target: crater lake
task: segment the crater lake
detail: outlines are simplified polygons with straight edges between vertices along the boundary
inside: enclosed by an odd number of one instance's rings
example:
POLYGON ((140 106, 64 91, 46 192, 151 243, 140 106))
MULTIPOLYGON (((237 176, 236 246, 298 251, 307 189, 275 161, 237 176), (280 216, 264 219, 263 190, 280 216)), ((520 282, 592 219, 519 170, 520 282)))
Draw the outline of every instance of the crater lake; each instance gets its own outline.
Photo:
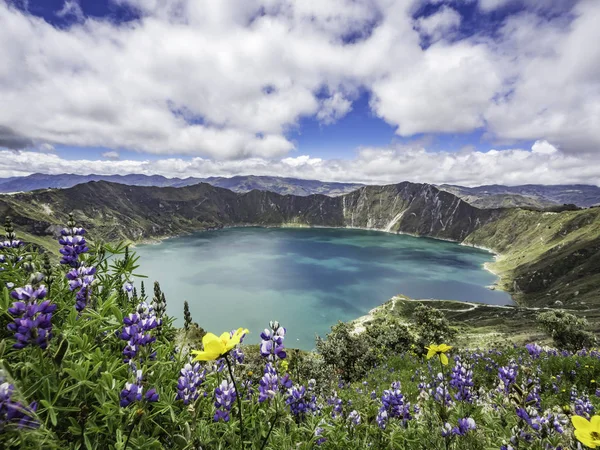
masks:
MULTIPOLYGON (((190 235, 168 239, 156 244, 138 246, 134 251, 140 256, 138 273, 148 276, 145 282, 147 292, 151 293, 154 280, 158 280, 167 298, 167 314, 176 317, 176 325, 183 326, 183 301, 188 300, 193 320, 206 330, 217 334, 239 327, 249 328, 251 334, 246 338, 245 343, 259 343, 260 333, 271 320, 277 320, 287 329, 286 346, 309 350, 314 348, 316 334, 324 336, 337 321, 348 321, 359 317, 398 294, 420 299, 436 299, 474 301, 492 304, 513 304, 511 298, 506 292, 488 289, 498 278, 483 268, 484 263, 493 261, 493 255, 486 251, 439 240, 355 229, 242 227, 200 232, 190 235)), ((137 278, 134 283, 138 288, 141 280, 137 278)))

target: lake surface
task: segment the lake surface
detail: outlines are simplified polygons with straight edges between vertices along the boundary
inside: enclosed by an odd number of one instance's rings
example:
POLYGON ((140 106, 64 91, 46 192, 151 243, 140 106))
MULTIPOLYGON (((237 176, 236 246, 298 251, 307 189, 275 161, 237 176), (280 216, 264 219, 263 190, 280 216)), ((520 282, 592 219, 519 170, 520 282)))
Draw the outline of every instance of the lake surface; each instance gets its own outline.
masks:
MULTIPOLYGON (((309 350, 313 348, 315 333, 324 336, 338 320, 347 321, 359 317, 399 293, 414 298, 428 298, 476 301, 494 304, 510 304, 513 300, 504 292, 487 289, 497 280, 494 275, 483 269, 483 264, 493 260, 493 255, 488 252, 444 241, 371 231, 344 229, 313 229, 257 228, 251 227, 204 232, 166 240, 159 244, 138 246, 135 250, 140 257, 141 267, 136 271, 149 277, 145 282, 148 292, 152 292, 153 281, 158 279, 167 298, 168 314, 177 318, 177 325, 183 325, 183 301, 188 300, 193 320, 207 330, 217 334, 241 326, 251 330, 246 342, 258 344, 260 331, 268 325, 269 320, 278 320, 288 330, 287 345, 309 350)), ((134 283, 139 289, 139 279, 134 283)))

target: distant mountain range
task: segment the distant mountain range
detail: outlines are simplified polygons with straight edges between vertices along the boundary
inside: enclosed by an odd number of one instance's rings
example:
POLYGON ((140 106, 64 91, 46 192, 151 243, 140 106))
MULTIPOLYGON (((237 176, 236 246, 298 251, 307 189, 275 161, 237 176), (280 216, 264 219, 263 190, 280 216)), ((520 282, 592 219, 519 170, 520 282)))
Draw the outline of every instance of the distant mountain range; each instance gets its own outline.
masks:
POLYGON ((124 175, 79 175, 71 174, 49 175, 36 173, 28 176, 0 179, 0 193, 26 192, 40 189, 55 188, 68 188, 92 181, 105 181, 134 186, 177 187, 189 186, 204 182, 214 186, 229 189, 235 192, 247 192, 254 190, 269 191, 284 195, 290 195, 305 196, 315 194, 321 194, 331 196, 338 196, 355 190, 364 185, 356 183, 341 183, 266 176, 235 176, 230 178, 220 177, 197 178, 193 177, 183 178, 169 178, 159 175, 128 174, 124 175))
POLYGON ((481 208, 514 207, 516 206, 523 207, 543 208, 555 205, 572 204, 582 207, 600 205, 600 187, 591 185, 536 185, 532 184, 516 186, 488 185, 471 188, 453 185, 443 184, 436 187, 458 196, 474 206, 481 208))
MULTIPOLYGON (((203 183, 241 193, 249 192, 253 190, 268 191, 284 195, 306 196, 316 194, 320 194, 336 197, 354 191, 365 185, 357 183, 341 183, 268 176, 244 176, 199 178, 195 177, 181 178, 169 178, 158 175, 129 174, 125 175, 85 175, 65 174, 55 175, 33 174, 28 176, 0 179, 0 193, 26 192, 40 189, 55 188, 67 188, 92 181, 105 181, 133 186, 182 187, 203 183)), ((467 187, 445 184, 436 186, 442 190, 454 194, 473 206, 484 209, 490 209, 512 207, 521 207, 539 209, 551 208, 565 204, 572 204, 582 207, 600 205, 600 187, 591 185, 528 185, 514 186, 492 185, 476 187, 467 187)))

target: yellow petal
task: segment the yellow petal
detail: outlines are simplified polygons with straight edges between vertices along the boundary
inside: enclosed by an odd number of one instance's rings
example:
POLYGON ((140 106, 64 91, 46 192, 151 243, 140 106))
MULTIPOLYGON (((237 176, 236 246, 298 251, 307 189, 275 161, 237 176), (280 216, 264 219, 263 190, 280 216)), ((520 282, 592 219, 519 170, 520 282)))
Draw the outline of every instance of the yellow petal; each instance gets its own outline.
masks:
MULTIPOLYGON (((581 416, 575 415, 571 416, 571 421, 575 429, 580 430, 591 430, 591 424, 588 420, 581 416)), ((593 416, 596 417, 598 416, 593 416)))
POLYGON ((592 416, 590 421, 590 425, 593 431, 600 433, 600 417, 599 415, 596 415, 592 416))
POLYGON ((596 441, 592 438, 590 433, 578 430, 575 430, 575 437, 583 444, 588 447, 593 449, 597 447, 597 441, 596 441))
POLYGON ((207 333, 203 336, 202 341, 203 346, 206 347, 210 342, 215 341, 219 339, 215 334, 208 332, 210 333, 207 333))
POLYGON ((441 363, 444 365, 448 365, 448 360, 447 356, 443 353, 441 353, 440 356, 441 363))
POLYGON ((452 347, 447 345, 448 344, 442 344, 438 346, 438 352, 447 352, 452 349, 452 347))
POLYGON ((198 350, 190 352, 196 356, 192 359, 195 361, 210 361, 216 359, 219 355, 215 356, 215 355, 216 354, 203 351, 196 351, 198 350))
POLYGON ((425 347, 428 351, 426 358, 429 359, 433 357, 437 352, 437 346, 436 346, 432 344, 430 347, 425 347))

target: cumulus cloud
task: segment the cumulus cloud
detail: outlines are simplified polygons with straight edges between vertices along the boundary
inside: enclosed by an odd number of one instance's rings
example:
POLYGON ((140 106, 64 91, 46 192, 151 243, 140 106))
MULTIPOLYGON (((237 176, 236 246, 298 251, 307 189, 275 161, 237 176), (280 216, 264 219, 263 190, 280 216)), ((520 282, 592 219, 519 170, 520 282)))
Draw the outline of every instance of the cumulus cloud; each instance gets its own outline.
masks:
POLYGON ((321 107, 316 116, 319 121, 325 124, 332 124, 350 112, 352 108, 352 102, 344 97, 341 93, 337 92, 334 95, 322 101, 321 107))
MULTIPOLYGON (((590 44, 599 41, 600 3, 596 0, 575 0, 518 0, 526 10, 508 17, 501 32, 493 37, 484 33, 462 38, 454 33, 461 22, 457 12, 446 5, 432 16, 414 21, 415 5, 424 1, 350 0, 221 0, 216 2, 115 0, 138 10, 141 20, 124 23, 84 16, 77 0, 66 0, 58 15, 75 17, 75 24, 60 29, 5 2, 0 2, 0 124, 22 140, 0 145, 10 148, 27 146, 29 142, 130 149, 148 153, 200 156, 223 160, 284 157, 296 148, 286 134, 304 117, 315 117, 324 124, 333 123, 352 109, 352 98, 342 94, 364 89, 372 93, 372 112, 397 128, 398 135, 468 132, 481 127, 499 140, 549 140, 566 153, 595 152, 600 146, 600 47, 590 44), (422 49, 421 36, 427 35, 433 44, 422 49), (564 12, 573 7, 571 15, 559 17, 545 12, 564 12), (321 92, 333 93, 322 100, 321 92)), ((480 7, 491 11, 509 0, 480 0, 480 7)), ((446 1, 449 5, 467 0, 446 1)))
POLYGON ((0 169, 0 177, 18 176, 38 172, 53 174, 69 173, 88 174, 123 174, 127 173, 160 174, 169 177, 188 177, 231 176, 245 174, 280 176, 329 181, 354 182, 385 184, 407 181, 443 184, 447 183, 471 186, 487 184, 503 184, 512 185, 533 183, 548 184, 567 184, 580 183, 600 185, 600 154, 589 156, 562 152, 546 141, 538 141, 529 149, 492 150, 485 152, 466 149, 457 153, 447 152, 431 152, 420 146, 397 146, 386 148, 362 148, 353 159, 323 159, 302 155, 274 160, 255 157, 241 160, 214 160, 197 157, 184 159, 180 158, 169 158, 154 160, 96 160, 65 160, 54 154, 42 154, 29 151, 13 152, 6 150, 0 152, 3 163, 0 169))
POLYGON ((459 26, 461 22, 461 15, 451 7, 445 5, 437 12, 429 16, 418 19, 415 24, 418 30, 433 42, 437 41, 447 36, 452 36, 459 26))

